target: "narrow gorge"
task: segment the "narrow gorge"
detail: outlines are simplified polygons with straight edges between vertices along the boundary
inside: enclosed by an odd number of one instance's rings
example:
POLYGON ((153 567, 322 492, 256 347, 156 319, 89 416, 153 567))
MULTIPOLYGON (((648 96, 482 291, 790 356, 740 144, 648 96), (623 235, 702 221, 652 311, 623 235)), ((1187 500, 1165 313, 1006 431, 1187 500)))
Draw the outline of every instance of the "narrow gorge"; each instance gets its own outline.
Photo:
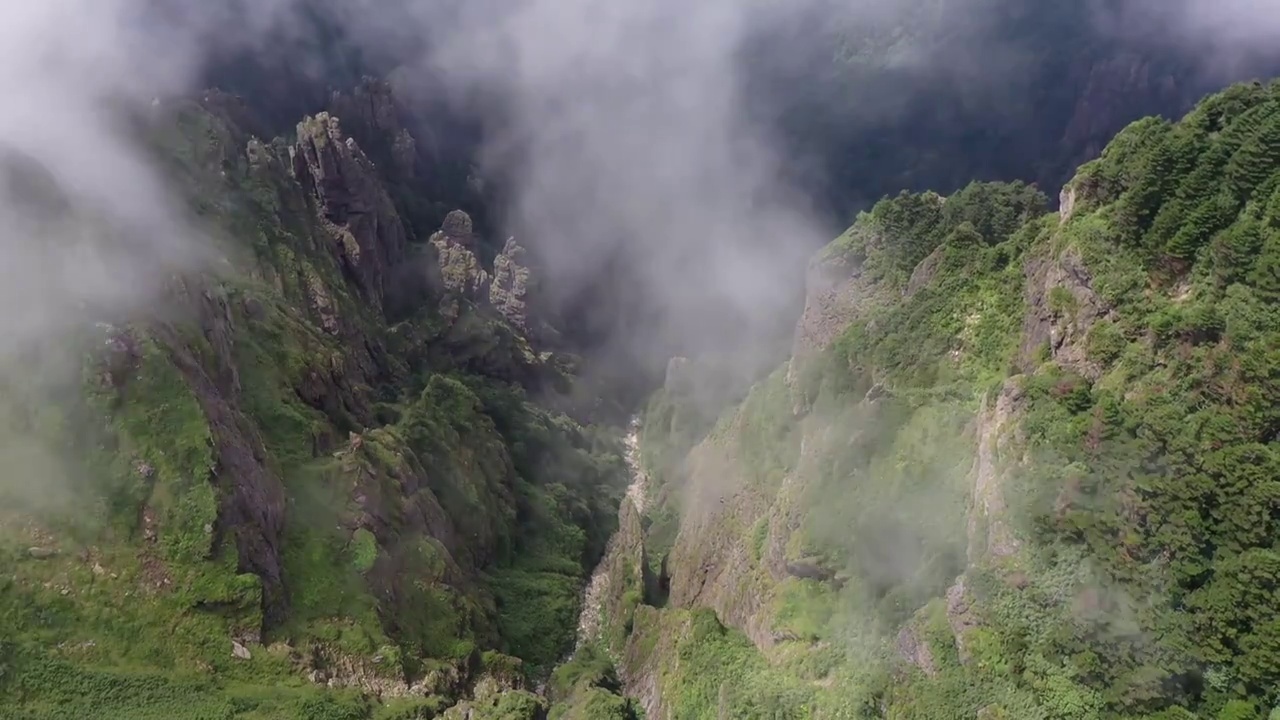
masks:
POLYGON ((1280 720, 1280 139, 1280 16, 1263 2, 1192 0, 785 2, 349 0, 65 0, 0 7, 0 249, 0 659, 1 720, 1280 720))
MULTIPOLYGON (((610 539, 603 558, 593 571, 583 595, 576 637, 575 652, 581 650, 585 645, 600 642, 606 600, 612 596, 611 578, 612 566, 619 561, 619 554, 625 552, 627 541, 625 535, 620 531, 610 539)), ((641 416, 636 416, 630 421, 625 439, 625 458, 630 479, 619 513, 619 527, 626 527, 635 517, 644 515, 647 486, 647 476, 641 464, 640 448, 641 416)))

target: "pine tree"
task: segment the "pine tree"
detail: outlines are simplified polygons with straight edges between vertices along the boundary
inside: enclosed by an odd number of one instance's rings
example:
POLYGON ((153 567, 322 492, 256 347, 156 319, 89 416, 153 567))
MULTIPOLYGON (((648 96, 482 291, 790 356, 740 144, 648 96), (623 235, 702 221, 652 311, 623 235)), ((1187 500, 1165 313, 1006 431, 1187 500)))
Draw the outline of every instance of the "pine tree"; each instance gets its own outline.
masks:
POLYGON ((1259 294, 1272 301, 1280 299, 1280 235, 1272 233, 1264 241, 1250 277, 1250 282, 1259 294))

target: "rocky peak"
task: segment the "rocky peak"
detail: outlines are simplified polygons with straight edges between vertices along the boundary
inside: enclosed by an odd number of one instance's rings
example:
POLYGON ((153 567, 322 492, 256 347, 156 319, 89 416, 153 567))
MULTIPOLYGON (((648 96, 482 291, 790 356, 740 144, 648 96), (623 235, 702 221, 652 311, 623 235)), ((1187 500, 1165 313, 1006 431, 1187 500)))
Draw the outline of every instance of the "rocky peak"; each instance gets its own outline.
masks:
POLYGON ((440 231, 448 239, 469 248, 473 242, 474 238, 473 224, 469 215, 461 210, 452 210, 446 217, 442 224, 440 231))
POLYGON ((1062 188, 1059 197, 1059 216, 1060 224, 1064 224, 1070 220, 1074 214, 1077 197, 1076 190, 1072 185, 1067 185, 1062 188))
POLYGON ((472 220, 468 214, 460 210, 455 210, 448 213, 439 230, 431 236, 430 241, 435 248, 439 258, 442 280, 447 290, 474 300, 488 298, 490 277, 482 267, 472 248, 475 242, 472 220))
POLYGON ((329 231, 343 274, 354 281, 364 299, 381 308, 391 270, 403 260, 407 242, 404 226, 390 198, 378 179, 372 164, 354 139, 345 136, 338 118, 327 113, 307 118, 297 126, 298 141, 291 152, 294 177, 315 198, 320 216, 329 231))
POLYGON ((525 263, 526 250, 517 243, 514 238, 509 238, 499 256, 495 258, 493 268, 493 279, 489 295, 490 304, 512 324, 523 332, 528 333, 530 326, 528 314, 528 298, 533 284, 530 270, 525 263))

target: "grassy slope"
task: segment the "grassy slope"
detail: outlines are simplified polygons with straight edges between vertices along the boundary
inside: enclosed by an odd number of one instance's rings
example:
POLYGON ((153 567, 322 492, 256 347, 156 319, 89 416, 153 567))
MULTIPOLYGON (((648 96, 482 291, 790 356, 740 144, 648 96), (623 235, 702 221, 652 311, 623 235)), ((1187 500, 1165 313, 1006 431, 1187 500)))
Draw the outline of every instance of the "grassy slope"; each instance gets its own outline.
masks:
MULTIPOLYGON (((803 524, 788 540, 788 557, 815 557, 848 576, 842 587, 792 577, 776 588, 773 626, 798 639, 779 643, 766 657, 689 610, 646 612, 633 644, 676 642, 680 662, 666 664, 661 684, 676 716, 793 717, 1014 718, 1263 717, 1276 702, 1275 583, 1275 393, 1280 327, 1271 311, 1280 232, 1280 88, 1241 85, 1208 99, 1178 124, 1144 119, 1126 130, 1075 179, 1077 209, 1064 226, 1055 215, 1010 224, 1024 195, 1018 187, 974 186, 939 208, 924 195, 887 199, 827 251, 854 257, 883 284, 901 289, 915 264, 936 250, 939 269, 927 286, 902 302, 872 309, 820 358, 796 373, 807 416, 791 418, 789 403, 749 401, 704 444, 751 467, 755 492, 776 496, 779 477, 799 477, 803 524), (962 632, 963 658, 948 618, 945 593, 965 566, 975 433, 988 423, 1001 387, 1017 408, 1000 454, 1003 522, 1020 542, 1010 556, 978 551, 965 575, 976 627, 962 632), (1064 348, 1026 348, 1027 269, 1079 258, 1090 277, 1086 284, 1107 311, 1064 348), (904 623, 931 648, 931 674, 905 663, 892 644, 904 623), (809 440, 803 464, 796 450, 798 436, 809 440)), ((1068 327, 1079 308, 1067 287, 1039 287, 1058 327, 1068 327)), ((737 519, 719 530, 736 534, 742 547, 765 545, 769 527, 737 519)), ((758 399, 787 392, 780 374, 753 393, 758 399)), ((655 421, 648 444, 660 448, 664 432, 655 421)))
POLYGON ((259 644, 251 643, 262 624, 261 585, 256 576, 239 572, 232 542, 213 543, 220 491, 209 479, 218 461, 209 420, 172 358, 186 352, 210 369, 220 358, 198 327, 180 320, 167 335, 147 321, 129 327, 142 357, 120 392, 99 383, 100 352, 87 353, 84 377, 77 371, 23 397, 11 392, 6 419, 36 432, 65 467, 43 468, 31 480, 51 489, 8 499, 0 531, 0 693, 8 718, 427 718, 465 691, 468 674, 514 662, 480 650, 495 649, 525 659, 528 669, 548 668, 572 642, 577 599, 590 557, 598 556, 612 527, 618 493, 606 489, 624 476, 614 441, 530 405, 519 388, 455 372, 445 364, 393 366, 382 387, 346 389, 321 411, 303 401, 299 389, 316 370, 353 361, 341 342, 323 332, 307 310, 309 289, 323 284, 338 314, 376 342, 427 341, 438 324, 430 307, 394 331, 354 298, 325 244, 327 240, 282 166, 247 162, 233 127, 198 108, 185 108, 157 137, 178 184, 188 191, 198 212, 221 237, 236 273, 193 280, 231 308, 232 361, 240 386, 238 408, 264 448, 266 469, 282 481, 287 502, 282 562, 292 612, 259 644), (419 473, 464 537, 457 558, 463 576, 449 573, 441 545, 394 509, 415 499, 396 497, 407 473, 419 473), (402 683, 440 670, 439 698, 374 700, 356 691, 322 689, 302 678, 306 669, 336 662, 366 687, 402 683), (363 476, 385 491, 391 534, 378 538, 358 525, 352 483, 363 476), (315 447, 362 429, 343 404, 373 397, 383 428, 364 428, 362 449, 316 457, 315 447), (470 558, 472 534, 491 537, 486 558, 470 558), (387 567, 398 587, 393 605, 378 592, 387 567), (246 637, 252 660, 232 658, 231 637, 246 637), (36 559, 31 548, 58 550, 53 557, 36 559))

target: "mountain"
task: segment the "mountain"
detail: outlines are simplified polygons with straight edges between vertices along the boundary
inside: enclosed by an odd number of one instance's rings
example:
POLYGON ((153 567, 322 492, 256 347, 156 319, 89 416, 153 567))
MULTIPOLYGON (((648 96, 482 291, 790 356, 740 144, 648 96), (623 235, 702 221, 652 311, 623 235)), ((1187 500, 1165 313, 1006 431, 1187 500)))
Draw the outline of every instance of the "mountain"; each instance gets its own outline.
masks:
MULTIPOLYGON (((609 19, 637 54, 612 67, 607 31, 580 48, 568 30, 526 32, 528 4, 485 6, 478 36, 456 2, 422 20, 419 2, 369 4, 298 0, 264 38, 249 23, 201 68, 202 93, 144 93, 153 72, 119 83, 123 113, 96 103, 120 57, 89 73, 51 72, 57 117, 81 123, 52 149, 25 135, 0 142, 0 197, 9 305, 0 350, 0 716, 15 717, 570 720, 590 718, 1263 718, 1277 705, 1274 355, 1280 331, 1271 318, 1280 196, 1280 86, 1239 84, 1188 109, 1211 82, 1185 50, 1108 33, 1092 11, 1129 0, 1062 5, 1006 0, 905 0, 870 14, 817 2, 752 25, 742 58, 718 36, 677 49, 649 11, 609 19), (803 268, 813 229, 850 218, 853 225, 803 268), (141 183, 153 168, 178 201, 179 213, 141 183), (431 65, 439 42, 467 72, 431 65), (791 180, 815 199, 812 214, 798 213, 791 180), (743 70, 748 108, 725 91, 743 70), (565 44, 545 65, 522 62, 565 44), (638 436, 622 425, 642 405, 638 436)), ((687 18, 689 36, 743 19, 715 5, 687 18)), ((179 20, 197 2, 162 0, 179 20)))
POLYGON ((613 601, 618 613, 601 638, 649 718, 736 717, 807 718, 1263 718, 1277 706, 1276 598, 1276 346, 1274 255, 1280 232, 1280 84, 1240 84, 1207 98, 1176 123, 1150 117, 1130 124, 1062 189, 1058 213, 1046 212, 1047 198, 1028 185, 974 183, 951 195, 902 193, 882 200, 812 261, 805 314, 797 325, 791 359, 712 424, 682 388, 696 376, 696 363, 669 381, 647 411, 642 444, 651 479, 647 513, 607 563, 646 563, 648 575, 629 584, 644 603, 613 601))
MULTIPOLYGON (((328 108, 330 92, 351 87, 364 75, 389 78, 407 115, 402 123, 432 155, 413 190, 437 203, 430 227, 454 206, 468 211, 485 237, 517 233, 533 257, 553 257, 542 272, 570 340, 590 357, 605 356, 609 382, 633 401, 660 381, 668 356, 717 351, 740 356, 762 354, 759 345, 770 344, 770 363, 783 358, 791 316, 799 310, 803 257, 883 196, 903 189, 952 193, 974 180, 1031 182, 1046 190, 1059 187, 1128 122, 1147 115, 1177 116, 1205 94, 1231 81, 1280 71, 1265 57, 1223 69, 1208 65, 1199 47, 1161 42, 1155 23, 1122 22, 1124 8, 1143 5, 1142 0, 1107 0, 1062 4, 1017 0, 897 0, 892 3, 755 3, 741 9, 745 47, 734 50, 734 73, 717 73, 711 86, 742 84, 742 119, 759 128, 787 183, 770 176, 767 193, 780 196, 790 183, 802 188, 817 232, 773 233, 779 274, 797 290, 769 313, 768 339, 735 337, 731 329, 752 326, 730 309, 715 315, 717 282, 677 280, 692 297, 686 304, 710 316, 693 334, 672 331, 689 312, 668 311, 667 269, 658 280, 644 275, 658 256, 687 255, 689 268, 706 268, 720 261, 709 238, 668 247, 658 238, 632 238, 601 212, 555 196, 566 207, 519 208, 522 189, 560 184, 587 192, 600 184, 574 175, 584 165, 558 156, 555 176, 533 183, 529 157, 546 145, 601 137, 625 146, 628 119, 651 107, 656 117, 641 125, 670 122, 644 136, 651 154, 682 141, 681 125, 702 118, 663 93, 674 80, 634 84, 626 65, 605 54, 590 75, 580 63, 563 70, 551 88, 577 94, 545 103, 575 107, 588 118, 585 129, 537 104, 548 116, 524 117, 510 87, 524 72, 515 60, 482 62, 471 35, 492 31, 507 45, 541 33, 505 33, 543 7, 498 2, 485 7, 480 33, 458 21, 458 3, 381 2, 373 23, 340 3, 306 0, 306 11, 262 49, 222 59, 203 80, 247 99, 268 136, 288 129, 298 116, 328 108), (561 219, 546 229, 522 216, 544 213, 561 219), (452 43, 460 46, 441 60, 431 54, 452 43), (460 191, 470 185, 485 187, 483 196, 460 191), (425 4, 429 23, 413 19, 425 4), (628 337, 653 338, 634 348, 628 337), (610 84, 628 89, 621 100, 610 84)), ((641 12, 624 8, 610 21, 648 71, 662 74, 665 34, 649 37, 641 12)), ((531 40, 527 65, 560 52, 531 40)), ((578 53, 600 52, 591 42, 572 36, 564 44, 578 53)), ((624 200, 608 198, 594 204, 610 209, 624 200)), ((671 62, 709 63, 702 54, 671 62)), ((735 177, 717 177, 711 186, 732 185, 735 177)), ((698 215, 692 206, 671 216, 698 215)))
MULTIPOLYGON (((90 315, 38 346, 16 367, 5 366, 5 454, 26 480, 1 483, 0 686, 6 717, 194 717, 346 718, 430 716, 462 701, 539 709, 526 681, 545 672, 572 647, 581 585, 612 531, 625 474, 618 433, 570 419, 583 416, 566 390, 575 359, 546 345, 537 314, 537 282, 512 241, 488 264, 476 258, 478 239, 466 212, 450 211, 429 238, 415 222, 433 215, 400 190, 421 157, 383 87, 370 85, 332 101, 352 122, 324 112, 302 119, 290 139, 259 140, 236 125, 243 105, 222 94, 158 106, 142 130, 197 213, 219 257, 171 273, 154 311, 124 317, 90 315)), ((56 198, 56 182, 37 186, 56 198)))

